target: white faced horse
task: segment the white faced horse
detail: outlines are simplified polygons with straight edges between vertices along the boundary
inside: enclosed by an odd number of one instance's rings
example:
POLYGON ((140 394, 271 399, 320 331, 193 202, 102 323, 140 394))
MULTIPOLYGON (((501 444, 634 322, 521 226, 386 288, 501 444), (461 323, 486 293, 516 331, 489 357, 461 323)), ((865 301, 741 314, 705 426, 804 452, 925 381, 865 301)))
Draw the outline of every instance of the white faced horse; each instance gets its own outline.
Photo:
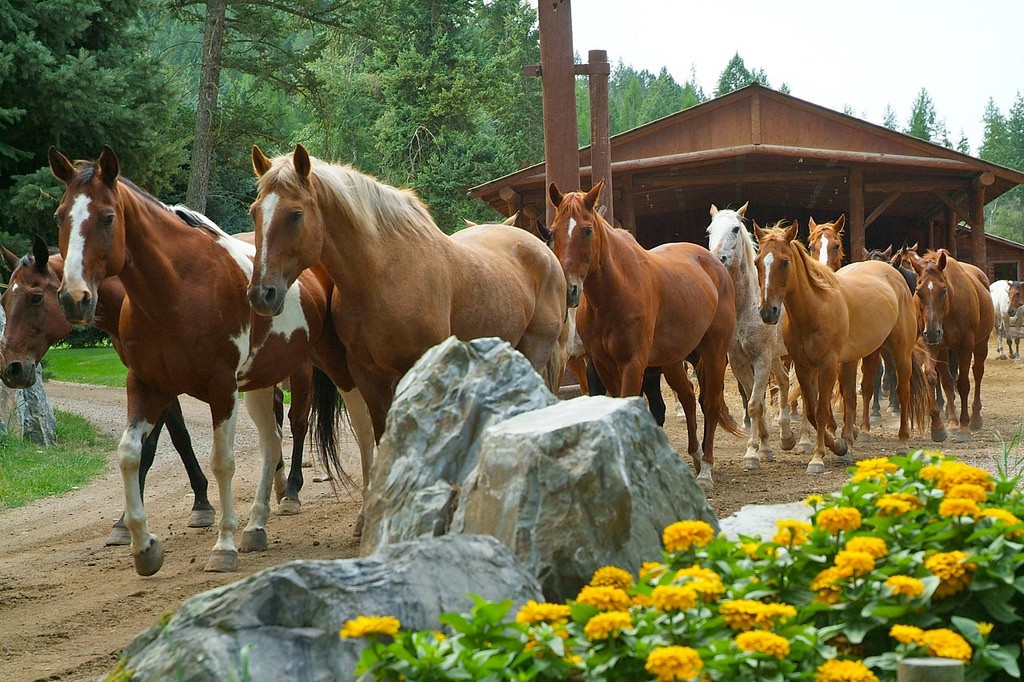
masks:
POLYGON ((773 453, 768 443, 768 430, 764 414, 765 394, 770 372, 774 374, 780 390, 779 402, 780 408, 779 422, 782 447, 787 450, 794 448, 795 438, 790 426, 789 376, 781 360, 786 351, 781 332, 781 325, 768 325, 762 321, 759 311, 759 288, 755 260, 755 248, 753 238, 743 224, 747 203, 737 211, 726 209, 720 210, 713 204, 710 210, 712 220, 707 230, 709 237, 709 249, 726 267, 735 285, 736 307, 736 326, 729 354, 729 361, 733 372, 748 397, 746 406, 750 417, 748 445, 743 461, 745 469, 757 469, 761 460, 772 461, 773 453))
POLYGON ((1021 339, 1015 333, 1016 320, 1011 321, 1011 317, 1016 317, 1018 308, 1024 303, 1024 295, 1021 281, 997 280, 991 284, 989 288, 995 313, 995 328, 997 336, 997 351, 999 359, 1007 359, 1003 347, 1004 338, 1010 359, 1020 359, 1019 344, 1021 339))

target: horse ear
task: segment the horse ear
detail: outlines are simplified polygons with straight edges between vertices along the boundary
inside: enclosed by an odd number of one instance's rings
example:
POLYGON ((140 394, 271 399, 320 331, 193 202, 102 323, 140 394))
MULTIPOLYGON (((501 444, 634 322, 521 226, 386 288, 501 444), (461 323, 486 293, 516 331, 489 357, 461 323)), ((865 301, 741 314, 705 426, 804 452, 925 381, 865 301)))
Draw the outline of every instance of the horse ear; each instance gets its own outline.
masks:
POLYGON ((817 225, 813 217, 809 217, 808 225, 809 231, 813 231, 817 226, 817 225))
POLYGON ((710 209, 710 216, 713 217, 717 215, 718 210, 716 205, 712 203, 710 209))
POLYGON ((554 206, 557 208, 562 202, 565 196, 559 191, 554 182, 551 182, 549 185, 548 192, 549 198, 554 206))
POLYGON ((110 187, 114 187, 119 173, 119 164, 117 156, 113 149, 109 145, 105 145, 98 160, 98 165, 100 170, 101 180, 110 187))
POLYGON ((550 230, 538 219, 535 224, 538 233, 542 240, 546 243, 550 243, 552 239, 552 231, 550 230))
POLYGON ((909 256, 911 264, 915 272, 919 275, 922 273, 924 266, 922 257, 917 256, 915 252, 912 250, 907 253, 908 257, 909 256))
POLYGON ((736 212, 740 217, 745 217, 745 213, 748 207, 750 201, 746 201, 736 212))
POLYGON ((937 263, 939 270, 944 270, 947 264, 947 258, 946 251, 943 249, 940 251, 937 263))
POLYGON ((765 232, 754 220, 753 223, 755 239, 760 242, 765 232))
POLYGON ((842 235, 844 229, 845 223, 845 214, 841 214, 839 218, 834 222, 834 228, 838 235, 842 235))
POLYGON ((311 161, 308 152, 301 143, 297 143, 293 155, 293 163, 296 173, 304 180, 308 179, 311 171, 311 161))
POLYGON ((798 221, 794 220, 788 228, 786 228, 785 234, 787 241, 793 241, 798 238, 799 225, 798 221))
POLYGON ((900 268, 902 261, 902 252, 898 252, 888 259, 888 261, 893 267, 900 268))
POLYGON ((270 170, 272 164, 271 160, 267 157, 257 145, 253 145, 252 152, 252 162, 254 171, 257 177, 261 177, 270 170))
POLYGON ((584 200, 584 204, 588 210, 593 211, 594 207, 597 203, 604 185, 604 180, 603 178, 586 193, 584 200))
POLYGON ((893 247, 891 243, 884 252, 883 250, 883 255, 885 259, 889 259, 892 254, 892 251, 893 247))
POLYGON ((915 242, 912 246, 909 247, 909 251, 912 251, 916 253, 918 250, 919 242, 915 242))
POLYGON ((515 226, 516 222, 518 218, 519 212, 517 211, 503 221, 503 224, 509 226, 515 226))
POLYGON ((8 269, 9 269, 12 273, 19 263, 20 259, 12 252, 0 244, 0 255, 2 255, 3 260, 8 269))
POLYGON ((40 236, 36 235, 33 244, 33 254, 36 268, 41 271, 45 271, 48 267, 49 255, 49 250, 46 243, 40 236))
POLYGON ((477 226, 477 223, 465 218, 463 218, 464 226, 468 228, 471 227, 477 226))
POLYGON ((871 260, 870 252, 869 251, 866 247, 862 247, 862 260, 871 260))
POLYGON ((55 147, 51 146, 48 151, 48 157, 51 171, 56 178, 66 184, 70 183, 75 174, 75 166, 59 151, 55 147))

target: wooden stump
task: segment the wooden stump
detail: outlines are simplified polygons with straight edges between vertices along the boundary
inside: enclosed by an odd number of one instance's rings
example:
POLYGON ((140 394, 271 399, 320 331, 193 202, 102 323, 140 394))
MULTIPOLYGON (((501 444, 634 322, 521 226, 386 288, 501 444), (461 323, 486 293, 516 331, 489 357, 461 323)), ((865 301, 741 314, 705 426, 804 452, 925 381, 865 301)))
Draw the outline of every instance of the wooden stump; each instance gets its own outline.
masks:
POLYGON ((898 682, 964 682, 964 666, 962 662, 954 659, 942 658, 910 658, 902 661, 899 666, 897 678, 898 682))

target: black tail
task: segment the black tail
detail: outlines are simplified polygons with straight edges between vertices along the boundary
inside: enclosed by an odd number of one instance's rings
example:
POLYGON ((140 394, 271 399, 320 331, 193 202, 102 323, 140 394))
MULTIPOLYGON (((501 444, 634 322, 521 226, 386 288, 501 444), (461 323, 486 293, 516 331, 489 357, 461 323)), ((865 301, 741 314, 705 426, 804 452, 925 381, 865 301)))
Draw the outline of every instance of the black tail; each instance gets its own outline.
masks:
POLYGON ((338 423, 342 414, 337 388, 331 379, 318 368, 314 367, 313 374, 311 408, 311 420, 313 424, 313 444, 319 450, 321 462, 326 472, 332 476, 331 481, 333 489, 335 480, 340 480, 345 488, 351 490, 357 490, 354 480, 343 469, 338 455, 337 440, 338 423))

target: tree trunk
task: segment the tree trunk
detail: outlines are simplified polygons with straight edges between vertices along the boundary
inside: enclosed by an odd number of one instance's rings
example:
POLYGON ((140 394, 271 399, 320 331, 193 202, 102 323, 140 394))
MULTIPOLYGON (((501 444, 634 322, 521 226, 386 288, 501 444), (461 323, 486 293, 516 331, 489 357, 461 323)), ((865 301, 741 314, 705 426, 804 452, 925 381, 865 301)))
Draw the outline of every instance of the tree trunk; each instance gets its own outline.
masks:
POLYGON ((214 140, 211 134, 217 105, 222 57, 227 0, 208 0, 204 32, 200 81, 197 103, 196 129, 190 176, 186 197, 186 204, 195 211, 205 212, 207 202, 214 145, 214 140))

